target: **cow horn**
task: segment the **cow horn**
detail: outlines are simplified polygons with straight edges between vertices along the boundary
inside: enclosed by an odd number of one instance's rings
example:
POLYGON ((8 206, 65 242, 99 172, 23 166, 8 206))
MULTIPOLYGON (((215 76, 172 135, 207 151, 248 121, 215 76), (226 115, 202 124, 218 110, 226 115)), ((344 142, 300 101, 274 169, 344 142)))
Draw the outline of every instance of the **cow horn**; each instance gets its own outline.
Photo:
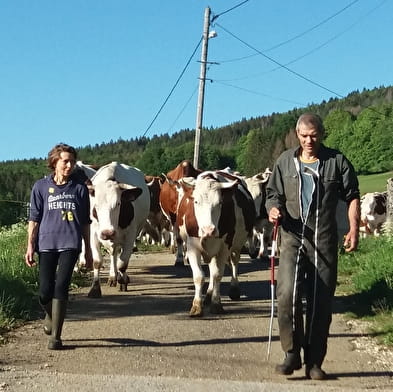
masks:
POLYGON ((238 184, 239 183, 238 180, 233 180, 233 181, 218 183, 220 184, 220 188, 225 189, 231 188, 238 184))

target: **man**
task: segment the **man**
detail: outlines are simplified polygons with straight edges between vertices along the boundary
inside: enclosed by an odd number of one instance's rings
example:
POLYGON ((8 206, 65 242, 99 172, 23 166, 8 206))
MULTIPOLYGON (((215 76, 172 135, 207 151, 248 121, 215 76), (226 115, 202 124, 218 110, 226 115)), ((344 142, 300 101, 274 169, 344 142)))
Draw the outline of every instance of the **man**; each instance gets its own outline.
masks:
POLYGON ((332 305, 337 279, 338 241, 335 213, 339 197, 348 204, 349 231, 344 237, 344 247, 348 253, 357 249, 359 233, 360 200, 358 182, 353 166, 341 152, 326 147, 321 143, 324 135, 324 127, 319 116, 312 114, 302 114, 297 121, 296 132, 300 147, 285 151, 277 160, 267 186, 267 197, 266 206, 269 216, 269 221, 274 223, 278 220, 281 225, 281 242, 277 289, 278 309, 278 317, 281 345, 286 355, 283 363, 276 366, 276 372, 283 375, 289 375, 302 367, 300 348, 304 349, 305 377, 317 380, 326 379, 326 374, 321 368, 327 349, 327 342, 332 315, 332 305), (306 300, 305 328, 303 320, 303 296, 306 300))

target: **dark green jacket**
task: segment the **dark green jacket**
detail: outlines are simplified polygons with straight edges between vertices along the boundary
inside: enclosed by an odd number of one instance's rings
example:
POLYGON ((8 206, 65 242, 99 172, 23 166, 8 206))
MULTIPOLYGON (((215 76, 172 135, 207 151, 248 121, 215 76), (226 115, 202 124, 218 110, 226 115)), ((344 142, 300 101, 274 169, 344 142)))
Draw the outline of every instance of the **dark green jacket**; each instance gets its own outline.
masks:
POLYGON ((277 160, 267 186, 267 193, 266 208, 268 213, 273 206, 279 208, 283 215, 281 223, 283 230, 296 236, 305 236, 314 241, 319 242, 319 246, 323 247, 323 243, 328 243, 332 246, 337 244, 337 226, 335 217, 338 200, 341 199, 347 203, 353 199, 360 198, 358 180, 354 168, 347 158, 340 152, 321 145, 318 156, 319 160, 318 172, 315 177, 315 187, 313 193, 313 199, 307 220, 303 222, 301 211, 301 179, 298 158, 299 147, 285 151, 277 160))

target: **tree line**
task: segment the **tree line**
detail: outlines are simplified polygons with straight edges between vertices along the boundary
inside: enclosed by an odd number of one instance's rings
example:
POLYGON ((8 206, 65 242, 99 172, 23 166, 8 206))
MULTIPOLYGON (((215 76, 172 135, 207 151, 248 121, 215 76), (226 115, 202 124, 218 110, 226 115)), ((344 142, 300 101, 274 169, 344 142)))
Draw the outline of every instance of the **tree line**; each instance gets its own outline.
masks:
MULTIPOLYGON (((340 149, 353 163, 358 174, 371 174, 393 170, 393 86, 386 87, 382 86, 371 90, 355 91, 341 99, 335 98, 302 108, 295 108, 287 112, 241 120, 225 126, 202 130, 199 167, 206 170, 231 168, 249 176, 272 167, 278 156, 286 149, 296 145, 297 141, 294 130, 297 119, 303 112, 313 112, 319 114, 324 121, 326 131, 325 144, 331 147, 340 149)), ((195 129, 184 129, 171 135, 166 133, 149 138, 145 137, 127 140, 121 139, 105 143, 78 147, 78 158, 87 164, 102 165, 115 160, 139 168, 146 174, 157 175, 168 172, 184 159, 193 160, 195 129)), ((48 173, 45 159, 26 159, 0 162, 0 226, 8 225, 26 217, 26 204, 29 200, 31 188, 34 182, 48 173)))

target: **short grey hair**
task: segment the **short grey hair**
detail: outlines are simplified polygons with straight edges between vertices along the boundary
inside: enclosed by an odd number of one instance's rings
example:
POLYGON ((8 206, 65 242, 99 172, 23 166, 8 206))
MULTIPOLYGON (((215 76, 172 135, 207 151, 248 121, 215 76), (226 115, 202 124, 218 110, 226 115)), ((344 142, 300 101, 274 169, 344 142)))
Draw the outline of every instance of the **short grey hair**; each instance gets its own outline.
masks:
POLYGON ((304 124, 311 127, 316 129, 319 134, 324 134, 325 130, 324 125, 323 127, 323 122, 320 116, 315 114, 309 113, 303 113, 298 119, 296 125, 296 131, 300 130, 299 129, 299 124, 304 124))

